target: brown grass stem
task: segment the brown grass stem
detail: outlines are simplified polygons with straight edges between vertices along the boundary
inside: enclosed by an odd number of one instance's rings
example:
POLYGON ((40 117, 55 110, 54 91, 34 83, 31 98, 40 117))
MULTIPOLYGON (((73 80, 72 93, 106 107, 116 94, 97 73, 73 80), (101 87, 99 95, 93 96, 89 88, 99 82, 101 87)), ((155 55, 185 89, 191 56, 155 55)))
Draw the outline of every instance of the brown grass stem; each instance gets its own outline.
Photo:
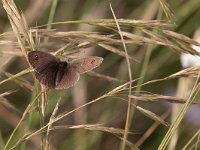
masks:
MULTIPOLYGON (((110 8, 115 21, 117 26, 118 31, 120 35, 122 42, 125 53, 126 59, 128 70, 129 77, 129 81, 131 81, 132 81, 132 76, 130 63, 129 58, 128 52, 126 47, 122 32, 121 31, 120 27, 114 12, 112 8, 111 2, 110 4, 110 8)), ((121 146, 121 150, 125 150, 125 146, 128 135, 129 123, 130 116, 131 106, 131 97, 128 97, 128 103, 127 112, 125 126, 125 131, 122 144, 121 146)), ((132 84, 131 82, 129 84, 129 94, 131 94, 131 90, 132 84)))

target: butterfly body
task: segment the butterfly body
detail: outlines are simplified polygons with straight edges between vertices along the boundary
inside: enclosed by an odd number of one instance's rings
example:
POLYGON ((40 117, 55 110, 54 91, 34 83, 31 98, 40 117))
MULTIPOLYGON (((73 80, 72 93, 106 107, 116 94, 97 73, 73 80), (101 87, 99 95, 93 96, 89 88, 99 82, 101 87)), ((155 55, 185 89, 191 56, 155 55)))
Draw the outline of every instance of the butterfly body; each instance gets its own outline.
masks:
POLYGON ((58 66, 58 70, 56 74, 55 81, 55 85, 57 86, 60 82, 62 79, 65 72, 66 67, 67 69, 68 63, 66 62, 59 62, 58 66))
POLYGON ((28 59, 35 71, 35 76, 38 81, 44 85, 49 88, 64 89, 68 88, 74 85, 79 80, 81 72, 82 73, 84 73, 93 69, 101 64, 103 60, 103 58, 95 56, 91 56, 83 58, 78 59, 71 62, 61 61, 56 57, 48 53, 40 51, 33 51, 28 53, 28 59))

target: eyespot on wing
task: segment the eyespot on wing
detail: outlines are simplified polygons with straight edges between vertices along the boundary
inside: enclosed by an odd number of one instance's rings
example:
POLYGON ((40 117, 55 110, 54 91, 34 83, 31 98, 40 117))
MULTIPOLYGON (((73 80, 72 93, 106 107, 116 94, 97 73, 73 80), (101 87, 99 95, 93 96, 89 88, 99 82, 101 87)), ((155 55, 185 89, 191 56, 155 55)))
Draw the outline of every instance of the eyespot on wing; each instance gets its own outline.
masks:
POLYGON ((28 59, 31 65, 36 71, 40 72, 47 67, 48 67, 48 64, 53 63, 58 63, 59 61, 59 59, 52 55, 48 53, 40 51, 32 51, 28 53, 28 59))
POLYGON ((102 57, 94 56, 90 56, 88 57, 82 58, 75 60, 71 62, 70 61, 70 65, 69 67, 73 68, 75 70, 79 73, 84 73, 93 69, 97 67, 102 63, 103 59, 102 57))

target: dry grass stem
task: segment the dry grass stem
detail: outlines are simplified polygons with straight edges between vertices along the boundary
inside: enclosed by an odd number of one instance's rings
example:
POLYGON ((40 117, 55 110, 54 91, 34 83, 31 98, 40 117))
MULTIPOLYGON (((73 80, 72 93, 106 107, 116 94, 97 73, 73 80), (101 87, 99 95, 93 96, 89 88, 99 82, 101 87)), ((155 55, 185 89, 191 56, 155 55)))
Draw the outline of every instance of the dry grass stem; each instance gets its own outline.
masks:
POLYGON ((138 110, 142 113, 155 121, 160 123, 161 124, 166 125, 164 126, 168 127, 171 125, 165 121, 157 115, 156 114, 152 112, 142 108, 143 107, 136 106, 138 110))
POLYGON ((197 77, 199 72, 200 68, 199 66, 194 66, 196 67, 192 67, 184 69, 178 72, 173 74, 166 78, 170 78, 185 77, 197 77))
MULTIPOLYGON (((129 56, 126 46, 125 41, 123 36, 123 32, 122 34, 121 29, 116 17, 114 11, 113 11, 111 3, 110 4, 110 8, 113 15, 114 19, 115 20, 118 31, 119 34, 122 42, 125 53, 127 65, 129 78, 129 81, 133 81, 132 80, 132 76, 130 62, 128 56, 129 56)), ((122 143, 121 149, 124 150, 125 148, 126 141, 128 136, 129 124, 130 117, 131 105, 131 99, 132 98, 128 97, 128 103, 127 110, 126 119, 125 126, 125 130, 122 143)), ((131 90, 132 84, 131 82, 129 84, 129 95, 131 94, 131 90)))
POLYGON ((20 72, 16 74, 5 79, 1 81, 0 80, 0 85, 8 81, 13 80, 21 76, 31 72, 34 70, 30 68, 26 68, 28 69, 23 70, 20 72))
POLYGON ((102 74, 92 71, 88 72, 89 75, 100 78, 100 79, 110 82, 122 83, 123 81, 113 77, 106 75, 102 74))
POLYGON ((159 0, 161 6, 163 11, 164 11, 165 14, 168 19, 172 22, 174 22, 174 15, 172 11, 169 6, 165 0, 159 0))
MULTIPOLYGON (((116 22, 116 21, 119 22, 119 25, 122 27, 140 27, 149 28, 166 27, 173 27, 174 25, 164 21, 154 20, 141 20, 125 19, 115 19, 117 20, 113 19, 99 19, 97 20, 84 20, 70 21, 56 22, 52 23, 53 25, 60 24, 87 24, 92 25, 105 27, 109 27, 114 28, 112 27, 117 27, 116 22)), ((39 27, 43 27, 48 25, 41 25, 43 26, 37 26, 39 27)))
POLYGON ((41 85, 42 90, 43 92, 42 91, 41 104, 41 111, 44 118, 45 114, 45 113, 48 101, 47 100, 47 92, 48 90, 45 86, 41 85))
POLYGON ((128 95, 134 99, 136 99, 142 101, 148 101, 146 102, 150 101, 148 102, 157 101, 162 102, 162 101, 166 102, 175 103, 182 104, 186 103, 186 99, 183 99, 175 97, 162 95, 154 94, 146 94, 140 93, 142 94, 136 93, 138 94, 128 95))
MULTIPOLYGON (((98 44, 99 46, 107 50, 117 54, 120 56, 126 57, 126 56, 125 52, 118 49, 112 46, 105 44, 98 44)), ((129 55, 128 57, 129 59, 134 61, 139 62, 139 61, 134 58, 133 57, 129 55)))
POLYGON ((24 15, 19 13, 15 4, 13 1, 14 0, 2 0, 3 6, 6 11, 11 24, 14 32, 18 40, 18 42, 22 51, 24 56, 27 58, 25 45, 24 43, 25 41, 23 40, 25 39, 28 44, 31 48, 33 51, 35 48, 32 37, 29 34, 28 30, 28 26, 25 19, 24 15), (21 35, 22 33, 25 38, 22 37, 21 35))
POLYGON ((10 102, 9 101, 7 98, 4 97, 11 94, 16 91, 11 90, 13 91, 8 91, 0 94, 0 105, 3 105, 1 106, 8 108, 6 109, 10 109, 15 111, 19 113, 20 111, 10 102))
POLYGON ((49 124, 47 130, 45 144, 45 149, 49 150, 50 148, 49 139, 50 141, 50 131, 53 127, 52 128, 53 124, 54 123, 51 124, 52 119, 53 121, 53 117, 54 119, 58 110, 59 102, 60 101, 58 101, 55 107, 51 116, 49 120, 49 124))

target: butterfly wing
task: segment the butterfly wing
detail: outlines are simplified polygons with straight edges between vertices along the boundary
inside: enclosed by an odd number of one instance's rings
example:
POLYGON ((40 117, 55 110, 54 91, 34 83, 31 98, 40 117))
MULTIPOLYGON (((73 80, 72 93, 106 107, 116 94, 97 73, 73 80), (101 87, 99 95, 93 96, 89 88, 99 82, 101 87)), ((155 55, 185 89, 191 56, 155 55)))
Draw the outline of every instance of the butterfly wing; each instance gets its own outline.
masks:
POLYGON ((28 59, 30 63, 35 70, 40 73, 43 70, 49 66, 49 63, 58 63, 59 61, 59 59, 58 59, 54 56, 48 53, 40 51, 31 51, 33 52, 29 52, 28 55, 28 59))
POLYGON ((91 70, 98 66, 102 63, 103 59, 103 58, 95 56, 89 56, 91 57, 87 57, 75 60, 69 63, 65 69, 64 72, 63 76, 61 80, 55 87, 58 89, 65 89, 70 87, 76 84, 80 77, 80 74, 91 70))
POLYGON ((75 70, 79 73, 81 73, 79 74, 87 72, 97 67, 102 63, 103 59, 102 57, 92 56, 88 56, 90 57, 87 57, 75 60, 71 62, 70 63, 69 67, 74 69, 75 70))
POLYGON ((49 63, 47 68, 46 68, 39 72, 35 71, 35 76, 38 81, 42 84, 49 88, 54 88, 55 86, 55 82, 56 76, 58 69, 58 65, 54 63, 49 63))
POLYGON ((66 89, 73 86, 75 84, 76 84, 80 77, 80 75, 77 71, 72 68, 66 67, 64 71, 63 77, 62 78, 59 83, 54 87, 57 89, 66 89))
POLYGON ((58 59, 54 56, 48 53, 43 52, 39 51, 33 51, 28 53, 28 59, 30 63, 35 70, 35 75, 37 80, 44 85, 51 88, 55 87, 55 82, 56 74, 58 70, 58 67, 59 59, 58 59))

